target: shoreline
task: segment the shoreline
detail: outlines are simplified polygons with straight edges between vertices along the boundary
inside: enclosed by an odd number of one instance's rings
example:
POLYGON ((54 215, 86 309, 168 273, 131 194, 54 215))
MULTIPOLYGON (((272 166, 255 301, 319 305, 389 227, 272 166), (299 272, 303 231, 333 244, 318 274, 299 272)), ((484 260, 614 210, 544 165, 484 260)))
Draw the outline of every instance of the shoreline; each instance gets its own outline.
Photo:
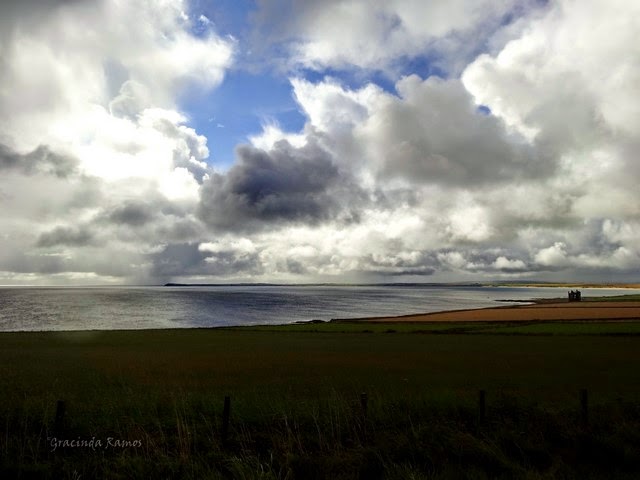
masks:
POLYGON ((640 321, 640 295, 634 294, 613 296, 589 297, 579 302, 569 302, 563 298, 535 298, 527 300, 501 299, 495 302, 508 302, 513 304, 486 307, 459 309, 401 315, 343 318, 335 318, 328 320, 303 320, 287 323, 239 325, 172 327, 144 328, 44 330, 2 330, 0 334, 23 333, 55 333, 59 334, 76 333, 96 334, 102 332, 137 332, 203 330, 222 330, 277 326, 290 326, 316 324, 361 323, 424 323, 523 322, 612 321, 640 321))

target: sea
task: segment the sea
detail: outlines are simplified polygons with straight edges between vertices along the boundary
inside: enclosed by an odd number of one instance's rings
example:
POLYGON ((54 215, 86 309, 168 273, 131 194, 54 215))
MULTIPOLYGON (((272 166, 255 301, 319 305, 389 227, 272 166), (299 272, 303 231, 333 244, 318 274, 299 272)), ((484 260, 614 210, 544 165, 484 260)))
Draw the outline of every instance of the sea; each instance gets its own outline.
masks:
MULTIPOLYGON (((138 329, 213 327, 270 324, 282 324, 314 320, 346 319, 379 316, 390 316, 515 304, 536 298, 567 297, 567 288, 540 287, 423 285, 419 284, 392 284, 388 285, 253 285, 98 287, 0 287, 0 331, 48 331, 138 329)), ((607 295, 638 294, 640 290, 630 289, 591 289, 581 289, 583 297, 607 295)))

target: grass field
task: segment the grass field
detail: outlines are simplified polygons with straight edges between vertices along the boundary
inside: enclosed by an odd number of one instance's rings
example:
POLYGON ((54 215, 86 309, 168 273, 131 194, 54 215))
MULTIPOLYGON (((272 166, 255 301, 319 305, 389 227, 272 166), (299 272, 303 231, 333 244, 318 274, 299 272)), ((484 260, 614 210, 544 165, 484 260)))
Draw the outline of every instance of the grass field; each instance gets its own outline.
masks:
POLYGON ((640 472, 640 387, 639 322, 593 322, 514 325, 470 324, 380 324, 336 323, 221 329, 0 334, 0 478, 534 478, 636 478, 640 472), (141 446, 102 448, 61 446, 52 451, 51 438, 139 441, 141 446), (231 420, 228 441, 221 441, 223 396, 231 396, 231 420), (582 422, 578 393, 583 387, 589 390, 589 424, 582 422), (486 390, 486 417, 481 420, 477 402, 479 389, 486 390), (65 400, 65 419, 55 428, 56 401, 65 400), (365 415, 359 395, 364 391, 369 396, 365 415))
POLYGON ((610 302, 618 302, 622 301, 629 302, 640 301, 640 294, 628 294, 626 295, 610 296, 588 297, 583 300, 586 301, 590 301, 603 302, 601 301, 610 302))
MULTIPOLYGON (((595 296, 586 296, 582 297, 582 302, 611 302, 615 303, 620 302, 636 302, 640 301, 640 294, 625 294, 623 295, 595 296)), ((558 298, 543 298, 533 299, 532 302, 543 304, 550 303, 567 302, 567 297, 558 298)))
POLYGON ((626 321, 577 321, 563 322, 557 321, 549 322, 545 321, 487 322, 406 322, 378 322, 372 323, 357 321, 350 322, 346 321, 317 323, 306 323, 287 325, 275 325, 248 327, 237 327, 237 329, 252 330, 259 332, 318 333, 383 333, 387 334, 400 333, 434 334, 509 333, 569 335, 616 335, 625 336, 640 335, 640 321, 632 320, 626 321))
POLYGON ((493 324, 485 325, 485 328, 477 329, 475 333, 500 334, 552 335, 602 335, 627 336, 640 335, 640 322, 636 321, 621 321, 601 322, 587 321, 583 322, 577 321, 569 322, 534 322, 527 324, 523 324, 523 322, 515 322, 508 325, 497 325, 493 324))

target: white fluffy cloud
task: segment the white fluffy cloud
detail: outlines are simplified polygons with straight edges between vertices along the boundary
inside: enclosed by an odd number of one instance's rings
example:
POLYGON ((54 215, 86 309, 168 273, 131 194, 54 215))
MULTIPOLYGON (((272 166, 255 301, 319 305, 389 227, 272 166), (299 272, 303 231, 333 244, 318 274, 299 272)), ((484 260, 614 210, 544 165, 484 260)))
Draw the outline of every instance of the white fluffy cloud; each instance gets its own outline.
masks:
MULTIPOLYGON (((638 96, 637 47, 632 38, 640 23, 637 6, 611 8, 601 2, 565 2, 558 2, 518 23, 517 36, 493 54, 483 54, 467 67, 460 81, 410 76, 397 81, 395 96, 370 83, 359 89, 349 89, 331 77, 316 83, 299 78, 293 79, 294 95, 307 117, 306 135, 323 146, 343 168, 349 168, 372 194, 373 202, 363 207, 359 224, 340 228, 358 253, 348 261, 353 271, 409 271, 420 263, 425 269, 492 275, 495 271, 541 277, 556 271, 569 276, 613 269, 625 276, 637 271, 639 251, 630 232, 638 230, 640 201, 634 179, 639 169, 634 157, 639 140, 636 102, 629 100, 638 96), (380 211, 400 222, 411 217, 417 220, 398 237, 379 242, 370 218, 391 225, 380 217, 380 211), (488 106, 490 115, 479 111, 477 105, 488 106), (360 242, 354 232, 368 231, 360 242)), ((348 36, 359 29, 341 28, 341 48, 327 47, 336 57, 325 61, 335 66, 343 61, 369 68, 367 54, 353 50, 348 36), (339 55, 352 55, 359 58, 346 60, 339 55)), ((346 260, 347 254, 319 256, 328 259, 346 260)), ((359 8, 355 1, 330 8, 359 8)), ((320 252, 317 242, 311 240, 306 247, 320 252)), ((348 13, 337 22, 351 22, 348 13)))
POLYGON ((3 64, 0 80, 4 88, 0 97, 0 110, 12 113, 12 121, 2 124, 3 134, 14 138, 17 146, 23 148, 39 143, 72 141, 76 125, 83 124, 90 106, 112 108, 115 115, 127 112, 135 115, 147 107, 175 108, 176 92, 184 85, 195 83, 209 88, 219 83, 231 61, 234 44, 211 33, 202 37, 194 37, 190 32, 190 20, 186 13, 186 2, 162 2, 147 0, 120 2, 109 0, 93 0, 88 2, 59 2, 52 6, 44 2, 36 2, 36 8, 26 4, 22 7, 1 7, 14 18, 6 20, 2 46, 3 64))
POLYGON ((512 128, 538 143, 559 158, 561 168, 556 177, 549 182, 543 196, 533 194, 530 204, 523 199, 515 203, 526 211, 544 204, 546 198, 566 199, 556 208, 547 212, 547 220, 556 217, 556 237, 532 256, 539 265, 556 268, 569 266, 602 267, 630 270, 637 268, 637 248, 629 237, 610 236, 613 224, 618 232, 636 230, 640 216, 637 182, 638 167, 636 149, 640 139, 640 109, 634 99, 640 95, 640 48, 634 39, 640 23, 640 8, 636 3, 562 0, 554 3, 546 15, 530 22, 521 37, 510 41, 497 56, 482 55, 467 67, 462 77, 464 85, 474 96, 477 103, 486 105, 512 128), (580 239, 593 220, 601 227, 595 240, 610 247, 593 254, 580 239))
POLYGON ((95 279, 143 277, 143 252, 173 237, 172 231, 183 229, 190 223, 189 204, 194 208, 198 201, 200 184, 206 176, 207 140, 187 125, 187 118, 178 110, 177 99, 185 87, 211 89, 220 83, 233 58, 234 42, 205 29, 198 37, 192 33, 187 3, 144 0, 125 2, 109 0, 43 2, 34 0, 20 4, 5 1, 0 8, 2 31, 0 38, 0 116, 0 141, 4 166, 0 198, 2 202, 2 249, 5 253, 0 270, 52 275, 61 278, 85 278, 88 273, 95 279), (106 212, 133 201, 147 203, 152 198, 157 207, 175 211, 159 213, 156 226, 145 234, 131 232, 132 225, 117 228, 102 224, 106 212), (63 175, 54 175, 63 165, 69 166, 63 175), (46 159, 68 159, 63 163, 46 159))
POLYGON ((640 11, 640 4, 619 0, 615 2, 562 0, 554 3, 547 15, 532 22, 521 37, 508 43, 497 56, 481 55, 463 73, 464 84, 480 103, 490 105, 493 112, 518 129, 548 136, 564 146, 591 146, 608 135, 640 135, 640 106, 630 101, 640 88, 640 48, 635 38, 640 11))
POLYGON ((494 36, 508 15, 516 16, 533 8, 537 2, 513 0, 453 0, 445 1, 397 0, 375 1, 359 0, 303 1, 282 0, 274 2, 261 1, 257 20, 258 26, 269 32, 272 40, 286 43, 291 56, 289 63, 320 69, 327 67, 340 68, 392 69, 404 59, 423 56, 426 52, 432 57, 431 61, 446 69, 457 69, 459 62, 466 60, 494 36), (289 14, 282 16, 284 10, 289 14))

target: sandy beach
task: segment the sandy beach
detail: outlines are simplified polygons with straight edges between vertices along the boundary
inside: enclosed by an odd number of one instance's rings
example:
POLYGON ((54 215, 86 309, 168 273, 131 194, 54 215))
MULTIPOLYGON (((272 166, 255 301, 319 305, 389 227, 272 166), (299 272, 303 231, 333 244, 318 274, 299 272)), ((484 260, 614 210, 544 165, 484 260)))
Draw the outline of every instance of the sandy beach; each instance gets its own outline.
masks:
POLYGON ((590 320, 640 320, 640 302, 630 301, 613 302, 609 301, 603 302, 590 302, 570 303, 566 302, 550 303, 541 303, 530 305, 507 306, 478 309, 462 310, 400 316, 363 318, 356 320, 371 322, 443 322, 504 321, 527 321, 590 320))

